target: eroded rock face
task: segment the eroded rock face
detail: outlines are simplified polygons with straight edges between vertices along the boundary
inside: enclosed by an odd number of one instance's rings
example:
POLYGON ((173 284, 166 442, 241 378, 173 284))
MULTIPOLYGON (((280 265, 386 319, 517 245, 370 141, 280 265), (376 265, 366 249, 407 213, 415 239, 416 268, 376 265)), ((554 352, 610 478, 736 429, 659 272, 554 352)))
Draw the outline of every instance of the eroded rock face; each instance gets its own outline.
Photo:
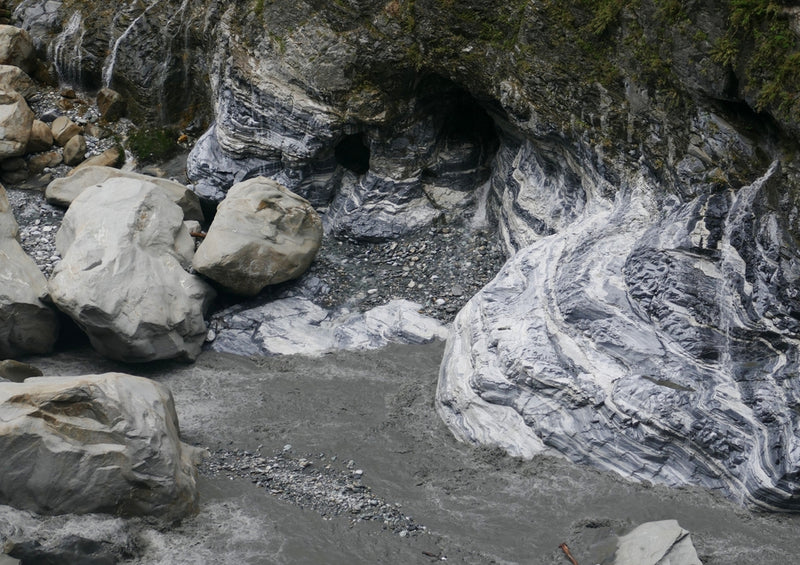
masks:
POLYGON ((5 189, 0 186, 0 266, 0 347, 0 359, 35 353, 46 353, 51 351, 57 337, 59 324, 55 311, 41 302, 48 294, 46 279, 35 263, 23 250, 17 240, 18 227, 10 208, 5 189))
POLYGON ((195 359, 207 334, 203 314, 214 292, 205 282, 187 272, 194 250, 194 244, 183 223, 183 213, 158 186, 145 181, 127 178, 111 178, 101 185, 88 188, 75 199, 66 214, 56 238, 56 245, 63 258, 54 271, 49 286, 53 302, 85 330, 93 346, 104 355, 121 361, 138 362, 172 358, 195 359))
POLYGON ((37 377, 22 383, 0 383, 0 445, 5 455, 0 466, 0 503, 44 514, 85 513, 100 512, 128 516, 151 515, 168 522, 196 511, 197 502, 195 461, 198 455, 196 449, 180 442, 178 422, 171 393, 163 386, 147 379, 116 373, 75 377, 37 377))
POLYGON ((304 298, 288 298, 274 301, 258 307, 248 309, 237 307, 219 313, 212 327, 216 328, 216 338, 210 345, 212 350, 243 355, 287 355, 296 354, 318 356, 332 351, 345 350, 357 351, 382 348, 391 343, 412 344, 429 343, 437 339, 446 339, 446 327, 436 320, 419 314, 420 305, 404 300, 395 300, 362 313, 352 312, 331 312, 304 298))
POLYGON ((245 295, 255 295, 268 285, 283 282, 297 277, 307 270, 319 249, 322 239, 322 221, 309 203, 272 180, 264 178, 255 178, 234 186, 220 205, 207 234, 194 257, 192 264, 196 270, 231 291, 245 295))
POLYGON ((646 179, 631 180, 612 203, 596 192, 588 194, 586 212, 571 225, 520 250, 494 279, 457 316, 440 374, 438 405, 444 419, 461 439, 502 446, 514 455, 529 456, 553 448, 575 461, 613 470, 623 475, 675 485, 694 483, 725 491, 734 498, 769 507, 796 510, 800 508, 798 417, 793 407, 800 392, 793 379, 800 357, 796 339, 800 327, 794 314, 800 306, 793 286, 800 275, 800 257, 779 211, 769 206, 781 189, 779 166, 775 162, 763 177, 737 191, 700 196, 684 204, 675 199, 659 202, 646 179))

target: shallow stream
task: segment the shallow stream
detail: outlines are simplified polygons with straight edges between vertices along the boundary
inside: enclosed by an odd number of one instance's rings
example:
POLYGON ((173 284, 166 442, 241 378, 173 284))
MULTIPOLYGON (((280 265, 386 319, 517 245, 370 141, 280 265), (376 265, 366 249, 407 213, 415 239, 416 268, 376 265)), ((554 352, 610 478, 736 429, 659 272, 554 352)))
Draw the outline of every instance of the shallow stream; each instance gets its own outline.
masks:
POLYGON ((706 565, 794 564, 800 554, 800 517, 752 512, 708 491, 634 484, 616 476, 581 467, 551 456, 524 461, 456 442, 435 413, 433 399, 443 343, 426 346, 393 346, 376 352, 335 354, 317 358, 292 357, 248 358, 205 352, 194 365, 163 363, 144 366, 122 365, 100 358, 90 351, 63 353, 32 361, 47 374, 77 374, 118 370, 150 377, 169 386, 174 394, 184 441, 214 449, 259 451, 266 457, 291 447, 285 457, 306 458, 314 465, 330 465, 345 472, 350 461, 364 474, 360 481, 377 497, 397 505, 426 531, 399 534, 378 521, 360 521, 349 516, 325 517, 308 506, 284 500, 248 480, 221 475, 200 477, 201 513, 168 531, 145 530, 141 537, 142 557, 130 563, 375 564, 450 562, 476 564, 568 564, 558 545, 565 541, 580 565, 603 563, 609 556, 611 538, 647 521, 675 519, 692 534, 699 556, 706 565))

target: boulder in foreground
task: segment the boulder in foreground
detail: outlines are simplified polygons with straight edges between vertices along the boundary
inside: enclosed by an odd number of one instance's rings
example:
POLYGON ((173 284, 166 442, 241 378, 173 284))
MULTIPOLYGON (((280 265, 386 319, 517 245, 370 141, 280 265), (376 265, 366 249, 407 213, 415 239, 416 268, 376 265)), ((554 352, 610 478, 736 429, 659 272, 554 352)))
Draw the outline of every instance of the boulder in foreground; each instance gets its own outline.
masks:
POLYGON ((116 373, 73 377, 37 377, 21 383, 0 383, 0 449, 4 455, 0 464, 0 503, 44 514, 85 513, 101 512, 125 516, 152 515, 169 521, 196 512, 197 500, 195 462, 199 451, 180 442, 178 422, 171 393, 166 387, 144 378, 116 373))

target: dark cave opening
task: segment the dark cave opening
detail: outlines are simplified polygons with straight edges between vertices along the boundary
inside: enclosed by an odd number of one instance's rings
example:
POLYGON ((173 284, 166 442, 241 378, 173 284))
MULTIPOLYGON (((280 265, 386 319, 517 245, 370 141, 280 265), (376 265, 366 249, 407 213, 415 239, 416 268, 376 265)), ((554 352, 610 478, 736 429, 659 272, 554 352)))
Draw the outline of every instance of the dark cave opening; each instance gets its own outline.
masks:
POLYGON ((439 152, 436 161, 431 163, 423 170, 422 177, 423 182, 434 182, 442 176, 448 177, 457 183, 451 187, 461 190, 474 189, 488 179, 491 172, 491 164, 500 144, 497 124, 487 108, 491 108, 492 101, 484 103, 461 86, 439 75, 432 74, 421 79, 417 88, 418 107, 424 113, 436 117, 437 123, 439 152), (454 175, 460 177, 461 181, 455 181, 454 175))
POLYGON ((444 116, 441 132, 444 140, 461 141, 471 141, 488 150, 496 149, 499 143, 494 121, 480 103, 466 91, 459 89, 444 98, 442 111, 444 116))
POLYGON ((335 159, 338 164, 358 175, 365 174, 369 169, 370 151, 365 142, 364 135, 360 133, 345 136, 336 146, 334 150, 335 159))

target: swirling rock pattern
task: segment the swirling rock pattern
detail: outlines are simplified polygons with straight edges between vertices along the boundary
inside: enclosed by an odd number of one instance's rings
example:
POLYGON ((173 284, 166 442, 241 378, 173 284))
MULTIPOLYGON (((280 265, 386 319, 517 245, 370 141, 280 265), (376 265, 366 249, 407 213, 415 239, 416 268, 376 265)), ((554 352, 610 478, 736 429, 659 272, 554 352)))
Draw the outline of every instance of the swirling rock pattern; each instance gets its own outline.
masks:
POLYGON ((586 212, 573 224, 522 249, 458 315, 441 370, 438 399, 440 413, 460 439, 501 446, 514 455, 529 456, 552 448, 573 460, 634 477, 673 485, 698 484, 721 490, 736 499, 779 509, 799 510, 800 437, 798 431, 799 302, 794 284, 800 274, 800 256, 778 213, 768 205, 781 183, 777 161, 762 178, 738 190, 701 196, 683 204, 673 200, 662 213, 646 178, 631 180, 613 202, 591 194, 586 212))

